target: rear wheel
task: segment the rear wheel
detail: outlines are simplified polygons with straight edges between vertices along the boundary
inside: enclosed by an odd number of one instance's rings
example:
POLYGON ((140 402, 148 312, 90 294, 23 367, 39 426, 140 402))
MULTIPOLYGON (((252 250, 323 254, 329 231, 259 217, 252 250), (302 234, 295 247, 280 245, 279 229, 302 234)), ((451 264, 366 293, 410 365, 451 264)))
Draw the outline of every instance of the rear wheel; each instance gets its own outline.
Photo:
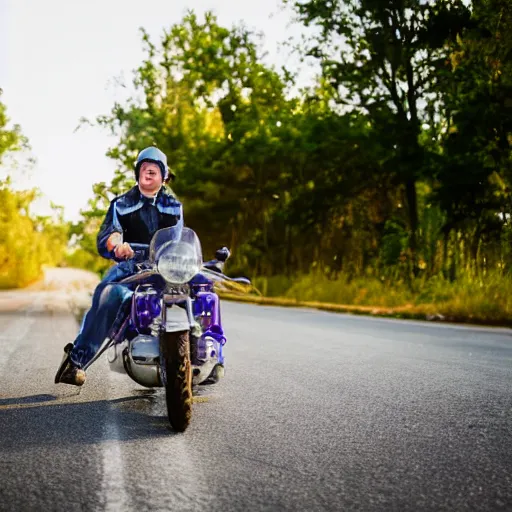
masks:
POLYGON ((163 383, 165 387, 168 416, 170 423, 174 430, 184 432, 190 423, 192 411, 192 377, 190 355, 189 331, 180 331, 182 332, 163 333, 160 338, 162 359, 162 371, 163 383))

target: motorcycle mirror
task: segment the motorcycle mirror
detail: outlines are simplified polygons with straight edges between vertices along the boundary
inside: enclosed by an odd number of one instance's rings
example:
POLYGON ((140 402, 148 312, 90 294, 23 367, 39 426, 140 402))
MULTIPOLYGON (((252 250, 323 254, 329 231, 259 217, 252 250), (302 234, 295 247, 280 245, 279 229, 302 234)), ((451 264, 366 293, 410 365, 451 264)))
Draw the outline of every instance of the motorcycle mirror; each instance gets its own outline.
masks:
POLYGON ((223 262, 227 261, 227 260, 230 256, 230 252, 228 248, 226 247, 222 247, 222 248, 217 250, 215 254, 215 257, 218 261, 223 262))

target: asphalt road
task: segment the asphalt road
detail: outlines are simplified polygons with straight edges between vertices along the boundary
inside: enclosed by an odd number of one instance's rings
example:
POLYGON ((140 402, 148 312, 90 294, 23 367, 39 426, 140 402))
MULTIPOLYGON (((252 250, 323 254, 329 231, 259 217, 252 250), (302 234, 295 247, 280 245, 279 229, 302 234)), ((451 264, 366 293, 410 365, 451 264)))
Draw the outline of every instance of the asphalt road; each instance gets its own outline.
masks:
POLYGON ((486 329, 347 316, 309 310, 273 308, 224 302, 223 318, 228 337, 226 378, 216 386, 202 387, 195 399, 192 423, 185 434, 174 434, 168 426, 162 390, 146 390, 121 375, 110 373, 103 358, 88 371, 88 381, 82 389, 52 383, 64 343, 73 339, 78 326, 64 306, 48 308, 52 292, 32 293, 21 300, 19 293, 3 294, 4 311, 0 315, 0 511, 55 510, 200 511, 469 510, 512 510, 512 330, 486 329))

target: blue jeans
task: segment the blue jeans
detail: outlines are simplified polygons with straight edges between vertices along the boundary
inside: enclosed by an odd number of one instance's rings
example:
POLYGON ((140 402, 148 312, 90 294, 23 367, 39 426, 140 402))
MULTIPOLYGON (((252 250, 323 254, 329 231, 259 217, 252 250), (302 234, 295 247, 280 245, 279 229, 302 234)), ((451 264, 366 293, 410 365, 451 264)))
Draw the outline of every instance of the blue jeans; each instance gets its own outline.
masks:
POLYGON ((129 312, 130 301, 133 293, 129 286, 115 283, 136 272, 134 260, 129 260, 120 263, 110 269, 96 288, 93 296, 91 308, 84 316, 80 330, 70 354, 71 361, 80 368, 84 367, 95 355, 107 337, 111 337, 129 312))

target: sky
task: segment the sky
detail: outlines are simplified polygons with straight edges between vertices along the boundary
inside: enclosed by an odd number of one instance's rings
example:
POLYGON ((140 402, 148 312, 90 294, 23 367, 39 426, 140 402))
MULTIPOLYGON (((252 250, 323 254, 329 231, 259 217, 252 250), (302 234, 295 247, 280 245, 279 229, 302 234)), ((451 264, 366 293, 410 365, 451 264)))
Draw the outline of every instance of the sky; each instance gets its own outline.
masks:
POLYGON ((164 29, 181 20, 189 8, 200 14, 213 9, 220 24, 230 27, 241 20, 250 28, 263 32, 267 63, 277 65, 296 65, 278 45, 290 35, 298 37, 302 28, 291 23, 292 13, 283 9, 280 0, 81 0, 0 0, 0 88, 4 90, 0 100, 6 104, 8 115, 13 123, 18 123, 29 140, 36 163, 30 169, 15 171, 15 180, 18 187, 38 187, 44 195, 34 206, 33 211, 44 214, 49 212, 49 200, 64 207, 65 218, 75 221, 79 219, 79 212, 92 196, 92 184, 101 181, 110 181, 116 166, 115 162, 105 157, 105 151, 116 141, 99 127, 83 127, 75 132, 81 117, 93 119, 98 115, 108 114, 116 99, 122 99, 124 91, 114 86, 114 77, 124 76, 127 82, 131 82, 132 72, 144 58, 139 29, 144 26, 154 41, 158 41, 164 29))

